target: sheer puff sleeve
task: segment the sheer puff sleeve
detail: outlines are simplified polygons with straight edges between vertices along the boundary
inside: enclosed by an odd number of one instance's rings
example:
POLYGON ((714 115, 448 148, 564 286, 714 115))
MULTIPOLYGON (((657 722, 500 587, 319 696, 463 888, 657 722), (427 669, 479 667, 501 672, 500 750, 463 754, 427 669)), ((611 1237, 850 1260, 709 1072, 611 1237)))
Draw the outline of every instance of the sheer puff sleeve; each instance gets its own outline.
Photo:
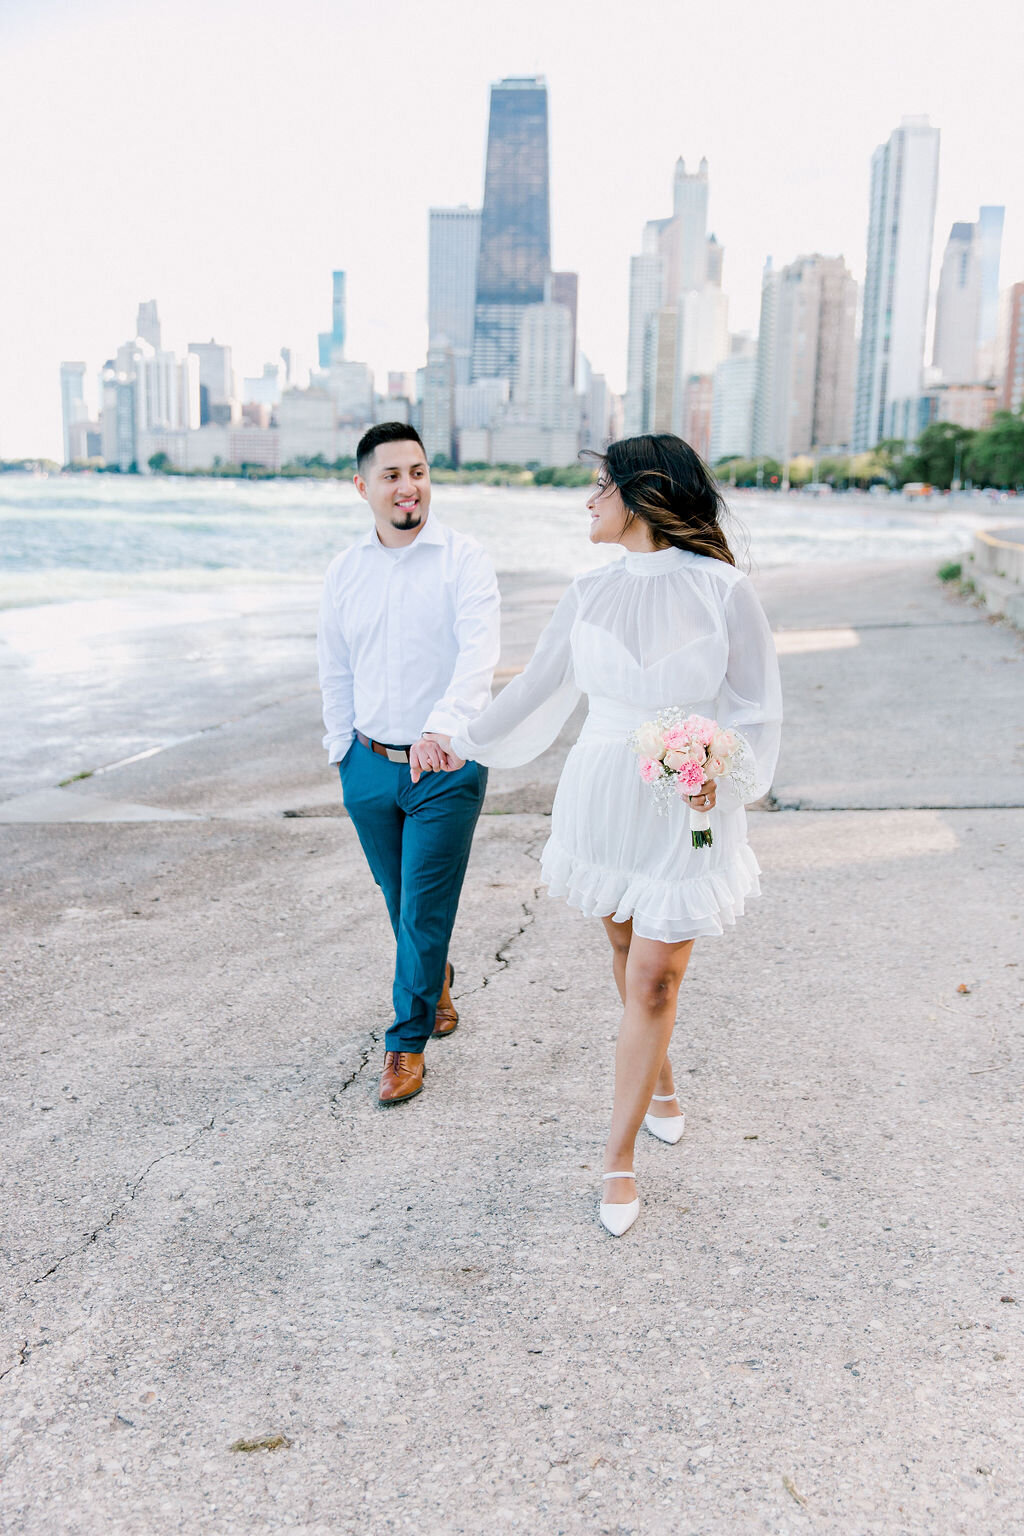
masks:
POLYGON ((574 676, 571 635, 580 604, 575 583, 563 596, 541 636, 526 668, 475 719, 462 721, 452 739, 452 750, 463 758, 500 768, 517 767, 534 759, 552 744, 582 695, 574 676))
POLYGON ((749 781, 741 787, 726 777, 717 783, 717 802, 722 809, 733 809, 744 802, 761 798, 770 789, 778 757, 782 717, 781 685, 776 649, 766 615, 749 580, 742 576, 730 589, 724 602, 728 645, 727 671, 716 704, 717 723, 736 730, 749 743, 754 763, 749 781))

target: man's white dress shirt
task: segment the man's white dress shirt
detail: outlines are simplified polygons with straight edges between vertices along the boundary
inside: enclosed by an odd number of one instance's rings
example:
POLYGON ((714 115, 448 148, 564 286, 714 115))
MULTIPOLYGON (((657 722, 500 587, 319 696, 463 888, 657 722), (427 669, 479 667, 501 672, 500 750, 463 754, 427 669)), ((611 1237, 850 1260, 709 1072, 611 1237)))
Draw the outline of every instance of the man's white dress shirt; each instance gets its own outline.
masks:
POLYGON ((489 702, 492 676, 500 651, 499 592, 492 562, 477 541, 442 524, 431 510, 413 543, 394 550, 381 545, 375 529, 332 561, 325 578, 318 630, 318 658, 329 763, 341 762, 357 730, 384 744, 409 745, 429 730, 452 734, 459 723, 476 716, 489 702))

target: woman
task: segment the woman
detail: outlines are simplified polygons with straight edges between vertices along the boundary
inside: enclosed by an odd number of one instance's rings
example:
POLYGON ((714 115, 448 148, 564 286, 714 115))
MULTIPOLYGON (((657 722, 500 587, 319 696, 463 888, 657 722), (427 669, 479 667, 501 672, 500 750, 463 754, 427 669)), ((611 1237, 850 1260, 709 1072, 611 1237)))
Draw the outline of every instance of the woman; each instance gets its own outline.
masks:
POLYGON ((696 938, 717 935, 742 912, 745 898, 758 894, 758 865, 746 841, 745 813, 732 781, 706 781, 689 804, 711 810, 712 847, 692 848, 689 819, 682 802, 660 817, 651 789, 641 781, 629 733, 664 707, 681 706, 743 733, 757 761, 756 798, 769 789, 778 750, 781 702, 777 662, 768 624, 748 579, 737 571, 720 520, 725 507, 711 474, 695 452, 678 437, 664 434, 615 441, 600 460, 600 473, 589 501, 591 542, 623 545, 624 559, 579 577, 562 598, 525 671, 450 741, 451 752, 491 766, 512 767, 529 761, 550 745, 584 691, 589 697, 589 713, 559 781, 541 872, 551 894, 602 920, 612 948, 613 975, 624 1007, 616 1051, 614 1105, 605 1154, 600 1220, 614 1236, 626 1231, 640 1212, 633 1172, 634 1142, 642 1123, 664 1142, 677 1142, 684 1126, 667 1051, 675 1020, 678 992, 696 938))

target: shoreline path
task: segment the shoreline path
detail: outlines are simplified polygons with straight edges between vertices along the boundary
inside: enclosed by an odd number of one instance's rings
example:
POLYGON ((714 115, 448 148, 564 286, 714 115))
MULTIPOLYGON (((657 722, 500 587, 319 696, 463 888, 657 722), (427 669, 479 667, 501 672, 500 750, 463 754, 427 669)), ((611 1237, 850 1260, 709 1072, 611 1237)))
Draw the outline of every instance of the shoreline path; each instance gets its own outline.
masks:
MULTIPOLYGON (((203 626, 195 665, 162 726, 179 744, 57 791, 41 765, 19 765, 2 817, 4 1293, 0 1347, 0 1524, 34 1536, 446 1533, 816 1533, 1016 1536, 1024 1523, 1024 1240, 1021 1221, 1024 722, 1021 637, 939 587, 930 564, 776 568, 757 578, 782 651, 789 723, 771 811, 750 816, 766 894, 724 939, 697 945, 672 1050, 688 1127, 678 1148, 640 1141, 641 1219, 625 1240, 610 1240, 595 1219, 616 1015, 604 934, 538 889, 536 860, 565 737, 540 764, 492 777, 453 944, 463 1025, 430 1049, 428 1091, 409 1107, 381 1114, 374 1100, 392 957, 383 911, 322 758, 308 608, 203 626), (266 643, 267 665, 242 667, 266 643)), ((82 676, 81 740, 130 744, 147 677, 182 670, 181 638, 154 630, 117 649, 119 692, 103 692, 104 640, 94 636, 82 676)), ((550 577, 506 582, 506 667, 521 665, 562 584, 550 577)))

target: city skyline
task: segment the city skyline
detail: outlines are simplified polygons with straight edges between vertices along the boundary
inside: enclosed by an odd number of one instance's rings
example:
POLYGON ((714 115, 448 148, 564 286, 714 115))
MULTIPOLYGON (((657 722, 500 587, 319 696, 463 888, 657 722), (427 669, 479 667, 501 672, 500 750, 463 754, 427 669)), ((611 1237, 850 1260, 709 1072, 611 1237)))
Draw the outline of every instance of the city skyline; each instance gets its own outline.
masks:
POLYGON ((384 122, 386 96, 352 72, 333 94, 312 39, 315 23, 345 40, 345 54, 366 52, 379 38, 371 19, 345 6, 333 17, 302 3, 277 38, 266 7, 180 5, 183 25, 154 52, 149 19, 111 2, 71 16, 45 1, 8 7, 3 17, 6 141, 24 146, 3 168, 8 204, 20 213, 5 237, 1 301, 0 455, 60 452, 60 425, 52 384, 61 360, 85 357, 95 371, 113 337, 127 334, 139 295, 157 294, 169 346, 182 355, 193 337, 214 335, 233 347, 239 374, 256 374, 284 343, 310 363, 325 319, 324 271, 348 272, 349 356, 366 358, 382 383, 388 369, 413 369, 427 353, 427 208, 481 204, 489 84, 522 68, 547 75, 551 105, 551 258, 553 267, 580 272, 579 336, 594 366, 618 392, 625 388, 629 258, 643 223, 664 206, 665 163, 708 157, 714 173, 707 224, 725 248, 731 329, 756 331, 761 267, 769 253, 779 267, 811 252, 840 256, 862 282, 870 156, 905 114, 927 110, 943 132, 931 290, 935 290, 946 232, 986 204, 1006 204, 1002 285, 1024 274, 1019 179, 1006 118, 1016 12, 996 6, 988 19, 999 46, 932 36, 928 8, 911 3, 896 16, 866 5, 854 20, 814 19, 790 4, 768 30, 752 6, 726 8, 750 24, 739 45, 725 26, 694 16, 683 52, 671 5, 642 7, 647 24, 609 54, 600 33, 611 6, 591 6, 586 19, 548 13, 526 60, 510 8, 499 7, 488 36, 467 59, 461 28, 467 7, 441 3, 427 25, 405 4, 395 14, 426 64, 451 90, 434 93, 429 110, 384 122), (102 57, 118 77, 128 131, 109 170, 92 164, 106 112, 92 91, 88 60, 102 57), (175 133, 158 145, 137 111, 143 58, 146 96, 171 116, 175 90, 185 91, 175 133), (213 23, 239 26, 240 68, 223 75, 203 48, 213 23), (391 165, 407 193, 397 215, 382 222, 368 211, 391 165), (232 113, 255 134, 206 177, 211 144, 228 141, 232 113), (373 154, 361 148, 353 124, 374 111, 373 154), (686 61, 702 50, 722 67, 687 77, 686 61), (44 112, 32 85, 43 75, 53 86, 44 112), (674 67, 687 89, 665 94, 674 67), (299 113, 289 72, 304 81, 299 113), (872 26, 885 30, 887 49, 875 49, 872 26), (779 92, 783 65, 794 84, 779 92))

